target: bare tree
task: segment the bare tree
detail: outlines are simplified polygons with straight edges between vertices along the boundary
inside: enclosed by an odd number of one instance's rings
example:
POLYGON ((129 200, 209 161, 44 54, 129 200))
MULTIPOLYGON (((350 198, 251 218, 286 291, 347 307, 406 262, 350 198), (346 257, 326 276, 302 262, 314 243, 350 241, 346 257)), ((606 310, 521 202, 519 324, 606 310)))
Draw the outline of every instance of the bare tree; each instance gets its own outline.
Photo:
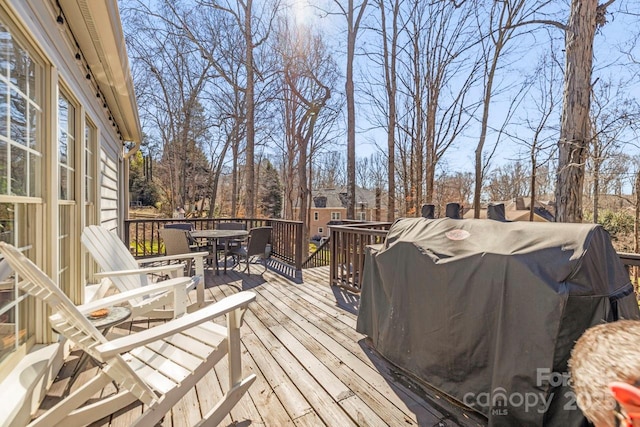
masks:
MULTIPOLYGON (((488 36, 481 39, 484 69, 483 73, 484 81, 483 108, 480 131, 480 137, 475 150, 475 181, 473 207, 475 218, 479 218, 482 187, 484 173, 483 152, 485 146, 489 124, 489 116, 494 87, 494 83, 500 58, 507 47, 507 43, 515 36, 518 25, 532 12, 525 8, 526 4, 525 0, 508 0, 501 2, 493 2, 488 17, 488 36)), ((478 14, 478 20, 486 18, 478 14)), ((484 26, 479 24, 479 29, 484 26)))
POLYGON ((591 86, 593 55, 593 44, 597 26, 606 24, 605 14, 608 7, 615 0, 608 0, 598 6, 598 0, 572 0, 569 19, 566 26, 561 26, 565 31, 565 73, 563 103, 559 143, 559 155, 556 194, 556 222, 582 222, 582 191, 584 179, 584 167, 588 144, 591 139, 590 118, 591 86))
POLYGON ((505 201, 514 199, 521 197, 526 196, 528 192, 528 180, 530 175, 530 171, 524 163, 520 161, 514 161, 505 164, 497 168, 490 174, 488 183, 485 188, 490 200, 495 201, 505 201))
POLYGON ((357 159, 356 168, 358 182, 362 188, 369 190, 374 190, 383 188, 385 183, 388 182, 387 177, 388 172, 384 154, 379 151, 372 153, 369 157, 361 157, 357 159))
MULTIPOLYGON (((303 221, 303 237, 306 242, 309 236, 309 207, 311 199, 310 178, 310 168, 315 128, 332 94, 333 86, 337 79, 337 67, 323 40, 308 27, 293 27, 283 20, 279 32, 278 45, 283 65, 282 78, 285 97, 284 111, 286 116, 288 137, 293 143, 294 160, 297 165, 297 180, 298 220, 303 221)), ((329 116, 333 121, 336 116, 329 116)), ((292 176, 288 181, 293 182, 292 176)))
POLYGON ((474 177, 472 173, 468 172, 461 172, 449 173, 442 171, 435 181, 435 191, 432 203, 436 206, 435 213, 436 217, 440 217, 444 216, 446 205, 448 203, 460 203, 463 207, 467 206, 473 194, 474 177))
POLYGON ((347 219, 355 219, 355 191, 356 183, 355 164, 356 155, 355 151, 356 129, 355 100, 354 69, 354 63, 357 37, 363 16, 369 0, 332 0, 335 5, 338 9, 338 13, 328 13, 340 15, 345 18, 347 27, 346 77, 345 84, 345 90, 347 106, 347 219))
MULTIPOLYGON (((189 13, 185 10, 179 10, 177 5, 167 6, 173 15, 166 18, 177 27, 176 31, 184 32, 197 47, 202 57, 206 59, 226 83, 243 92, 244 98, 245 141, 244 202, 245 215, 249 217, 255 216, 255 186, 256 106, 256 76, 260 73, 255 60, 256 51, 268 39, 278 6, 277 2, 260 6, 261 14, 256 15, 253 0, 198 0, 194 2, 200 7, 191 9, 189 13), (236 29, 240 31, 243 40, 233 56, 230 51, 220 52, 219 47, 221 39, 236 29), (230 72, 236 62, 243 65, 243 73, 240 80, 230 72), (215 17, 220 13, 227 14, 231 19, 226 26, 219 26, 220 20, 215 17)), ((238 154, 235 145, 234 154, 238 154)))
POLYGON ((335 188, 339 186, 345 186, 346 182, 345 153, 340 151, 330 150, 329 151, 319 152, 314 158, 315 171, 313 179, 312 189, 316 190, 328 188, 335 188))
POLYGON ((512 140, 517 141, 525 147, 526 151, 522 157, 527 157, 530 163, 531 171, 529 185, 530 209, 529 220, 533 222, 538 190, 541 182, 545 182, 547 176, 543 173, 539 174, 539 170, 544 167, 548 172, 548 166, 554 156, 558 130, 554 122, 559 107, 560 97, 559 89, 561 78, 559 65, 555 57, 553 40, 549 52, 544 52, 540 57, 537 65, 533 70, 530 77, 531 87, 526 96, 526 104, 530 107, 524 109, 520 116, 521 123, 515 131, 507 134, 512 140), (529 129, 530 134, 522 134, 521 128, 529 129))
POLYGON ((388 178, 387 221, 394 221, 395 209, 395 138, 397 114, 396 102, 397 94, 397 68, 398 40, 400 31, 399 24, 399 15, 401 6, 403 2, 400 0, 377 0, 377 4, 380 14, 380 32, 382 44, 382 55, 384 78, 384 84, 388 108, 386 117, 387 145, 387 176, 388 178), (390 23, 387 22, 387 12, 391 12, 390 23))
POLYGON ((147 9, 138 9, 139 3, 134 3, 132 7, 122 12, 128 29, 136 28, 136 32, 130 31, 128 39, 129 51, 136 63, 136 86, 139 98, 145 100, 141 117, 154 132, 148 137, 160 139, 163 150, 157 170, 157 176, 162 179, 164 192, 172 211, 181 206, 193 209, 196 199, 202 196, 210 167, 202 150, 203 142, 209 138, 212 125, 201 99, 207 88, 210 66, 198 55, 194 55, 188 39, 174 34, 163 19, 159 19, 157 14, 146 13, 147 9))
POLYGON ((599 215, 599 202, 600 194, 607 189, 609 183, 617 174, 617 162, 622 146, 626 142, 623 138, 625 132, 640 116, 640 109, 637 101, 627 96, 625 83, 615 85, 609 80, 599 80, 595 86, 591 110, 591 138, 588 145, 586 172, 590 172, 592 183, 593 222, 597 224, 599 215))
MULTIPOLYGON (((424 176, 425 195, 423 200, 421 185, 417 187, 416 208, 423 202, 432 203, 434 195, 434 183, 437 166, 439 161, 467 127, 479 103, 468 101, 469 94, 476 81, 480 63, 469 56, 471 47, 476 43, 476 35, 469 31, 472 7, 471 1, 464 5, 456 5, 452 2, 435 2, 427 3, 416 1, 415 10, 419 15, 424 16, 420 34, 415 35, 423 40, 419 52, 415 52, 420 59, 420 67, 416 69, 419 80, 424 86, 422 98, 419 102, 423 104, 424 120, 424 169, 419 170, 419 177, 424 176)), ((422 162, 418 162, 419 169, 422 162)))

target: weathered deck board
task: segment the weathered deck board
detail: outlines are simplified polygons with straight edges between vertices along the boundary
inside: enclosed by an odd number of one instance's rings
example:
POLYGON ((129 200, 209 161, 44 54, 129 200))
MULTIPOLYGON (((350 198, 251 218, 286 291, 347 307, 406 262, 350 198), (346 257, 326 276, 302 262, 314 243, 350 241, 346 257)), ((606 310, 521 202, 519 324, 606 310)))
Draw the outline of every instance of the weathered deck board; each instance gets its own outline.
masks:
MULTIPOLYGON (((457 425, 446 410, 432 405, 439 400, 437 395, 426 396, 412 384, 400 382, 394 368, 381 358, 365 343, 364 336, 355 331, 357 316, 358 296, 329 285, 328 267, 303 271, 304 283, 295 283, 270 271, 262 275, 246 275, 233 270, 226 275, 215 276, 212 271, 207 271, 206 299, 216 301, 241 290, 251 290, 258 296, 245 315, 241 331, 243 371, 256 373, 258 379, 221 425, 282 426, 450 426, 457 425)), ((226 358, 191 390, 162 420, 161 425, 169 427, 192 425, 213 406, 228 387, 226 358)), ((60 372, 59 379, 51 389, 42 407, 56 404, 78 359, 76 351, 60 372)), ((93 424, 97 426, 127 426, 145 409, 139 404, 133 404, 118 413, 93 424)), ((157 323, 137 320, 113 329, 114 335, 138 331, 157 323)), ((78 376, 74 389, 93 376, 97 369, 92 367, 78 376)), ((461 425, 477 425, 477 419, 466 420, 462 416, 461 425)), ((106 388, 102 393, 112 393, 113 389, 106 388)))
MULTIPOLYGON (((273 288, 269 290, 279 300, 279 304, 286 304, 292 308, 289 315, 294 323, 288 325, 305 344, 308 348, 328 366, 341 378, 360 390, 360 394, 367 398, 368 404, 373 407, 381 406, 389 424, 402 421, 406 424, 418 423, 418 419, 431 419, 436 423, 441 413, 437 415, 416 403, 421 399, 416 395, 411 396, 398 389, 394 390, 390 387, 391 380, 380 373, 366 355, 360 346, 350 350, 353 340, 341 334, 344 330, 330 330, 334 325, 315 316, 310 306, 303 316, 298 314, 304 310, 306 301, 289 297, 283 294, 276 294, 273 288), (398 419, 398 412, 395 408, 399 409, 404 415, 403 421, 398 419), (389 403, 395 406, 394 410, 385 410, 390 407, 389 403), (367 361, 362 360, 359 356, 367 361)), ((280 310, 286 309, 281 305, 280 310)))

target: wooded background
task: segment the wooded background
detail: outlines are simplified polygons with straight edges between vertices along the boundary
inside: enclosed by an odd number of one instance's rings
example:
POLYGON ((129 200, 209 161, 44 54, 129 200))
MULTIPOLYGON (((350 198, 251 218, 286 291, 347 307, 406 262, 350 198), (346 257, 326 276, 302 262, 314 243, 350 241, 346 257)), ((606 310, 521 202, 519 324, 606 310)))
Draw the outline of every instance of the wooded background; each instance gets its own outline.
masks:
POLYGON ((472 0, 293 0, 126 0, 120 5, 144 134, 143 151, 132 164, 131 183, 133 201, 156 206, 168 214, 183 206, 189 215, 282 217, 307 222, 314 190, 347 186, 347 216, 354 219, 355 187, 383 190, 389 220, 418 214, 422 203, 434 203, 439 214, 447 202, 458 202, 478 213, 483 203, 524 197, 556 201, 556 221, 604 221, 602 214, 624 216, 637 226, 640 213, 640 157, 636 148, 640 110, 638 85, 640 4, 629 0, 594 1, 472 0))

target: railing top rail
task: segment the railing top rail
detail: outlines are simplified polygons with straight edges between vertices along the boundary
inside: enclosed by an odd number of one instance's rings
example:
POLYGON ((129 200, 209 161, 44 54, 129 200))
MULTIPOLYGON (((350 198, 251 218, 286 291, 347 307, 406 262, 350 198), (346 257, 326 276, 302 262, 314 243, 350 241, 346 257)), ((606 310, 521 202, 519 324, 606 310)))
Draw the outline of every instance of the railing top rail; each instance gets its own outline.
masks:
POLYGON ((640 266, 640 254, 631 253, 619 252, 618 251, 618 255, 624 265, 631 266, 640 266))
POLYGON ((201 222, 212 221, 216 222, 225 221, 259 221, 282 222, 296 224, 302 224, 302 221, 280 219, 264 218, 255 218, 233 217, 200 218, 170 218, 146 218, 126 219, 125 222, 132 223, 169 222, 167 221, 176 222, 185 222, 194 221, 201 222))
POLYGON ((382 236, 386 236, 388 233, 388 227, 392 223, 383 223, 379 222, 377 223, 373 223, 353 225, 333 225, 329 226, 330 230, 339 232, 354 233, 365 235, 382 236), (375 227, 377 228, 370 228, 375 227))
POLYGON ((622 258, 638 260, 640 260, 640 254, 635 253, 619 252, 618 251, 618 255, 622 258))
POLYGON ((332 228, 342 228, 340 227, 349 228, 359 228, 382 227, 389 227, 394 223, 390 222, 359 222, 361 223, 335 224, 330 224, 329 227, 332 228))

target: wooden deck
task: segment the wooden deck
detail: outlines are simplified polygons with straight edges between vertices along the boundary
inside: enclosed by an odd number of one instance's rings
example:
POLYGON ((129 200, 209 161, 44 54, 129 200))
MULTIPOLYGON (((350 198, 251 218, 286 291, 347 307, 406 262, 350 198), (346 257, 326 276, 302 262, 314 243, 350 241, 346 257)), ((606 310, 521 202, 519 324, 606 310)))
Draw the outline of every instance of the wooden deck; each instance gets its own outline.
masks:
MULTIPOLYGON (((261 267, 255 267, 251 276, 232 271, 225 275, 216 276, 207 271, 207 299, 216 300, 241 290, 251 290, 257 294, 257 299, 245 316, 242 330, 243 370, 257 373, 257 380, 222 425, 251 426, 474 426, 486 424, 484 419, 457 406, 428 388, 423 388, 382 359, 369 346, 364 336, 355 331, 358 297, 329 285, 328 266, 303 271, 303 283, 296 283, 270 271, 261 276, 257 274, 261 267)), ((194 425, 212 407, 228 384, 219 382, 217 372, 225 373, 224 360, 175 406, 162 422, 163 426, 179 426, 194 425)), ((56 402, 67 386, 80 352, 75 351, 68 359, 42 406, 48 407, 56 402)), ((140 404, 134 404, 119 413, 93 424, 103 426, 127 426, 143 409, 140 404)), ((147 321, 134 321, 113 329, 112 334, 125 334, 148 327, 147 321)), ((97 370, 91 366, 78 376, 74 389, 94 375, 97 370)), ((113 392, 105 388, 104 393, 113 392)))

